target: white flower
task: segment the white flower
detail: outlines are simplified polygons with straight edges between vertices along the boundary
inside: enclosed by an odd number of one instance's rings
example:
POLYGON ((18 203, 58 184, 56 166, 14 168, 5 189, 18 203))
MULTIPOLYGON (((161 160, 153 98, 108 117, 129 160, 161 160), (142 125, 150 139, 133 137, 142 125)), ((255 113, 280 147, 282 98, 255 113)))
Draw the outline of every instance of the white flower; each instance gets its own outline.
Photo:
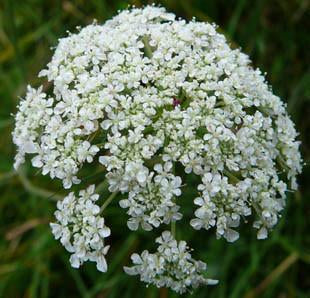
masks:
POLYGON ((77 158, 80 163, 84 162, 86 159, 90 164, 93 160, 93 156, 99 151, 99 148, 95 145, 91 146, 91 144, 87 141, 85 141, 78 147, 77 152, 77 158))
MULTIPOLYGON (((232 242, 240 237, 237 229, 243 219, 253 216, 258 239, 264 239, 276 224, 285 205, 285 195, 288 190, 297 188, 296 178, 303 168, 298 135, 281 99, 274 94, 260 71, 252 68, 250 59, 238 49, 231 49, 223 35, 216 32, 216 25, 194 21, 187 22, 153 5, 123 11, 103 25, 94 23, 67 37, 60 39, 53 56, 46 68, 39 73, 39 77, 46 77, 51 87, 47 95, 40 86, 37 90, 28 85, 25 97, 19 103, 13 137, 17 150, 14 167, 18 168, 30 155, 32 165, 51 177, 61 180, 65 189, 81 182, 82 167, 89 162, 96 169, 98 160, 106 171, 105 175, 111 192, 120 191, 124 197, 119 203, 129 216, 127 224, 132 231, 140 227, 148 231, 182 218, 178 201, 182 200, 182 178, 187 174, 196 175, 199 181, 194 202, 197 207, 190 222, 194 230, 215 228, 216 236, 232 242)), ((104 256, 107 250, 103 240, 111 233, 100 216, 100 207, 95 204, 98 198, 93 187, 81 192, 78 200, 72 193, 59 205, 55 214, 57 222, 51 225, 54 235, 72 253, 71 262, 76 268, 89 259, 95 261, 99 269, 105 271, 106 267, 104 256)), ((152 281, 163 272, 168 256, 163 252, 154 255, 146 252, 141 255, 141 264, 150 266, 127 270, 137 273, 146 270, 143 279, 152 281)), ((198 272, 204 266, 195 262, 193 266, 185 266, 181 278, 185 285, 177 283, 166 274, 164 279, 156 279, 157 286, 168 286, 182 293, 186 284, 199 284, 200 277, 191 278, 191 270, 198 272)), ((169 256, 187 264, 187 253, 183 242, 174 247, 180 256, 173 253, 169 256)))
POLYGON ((130 257, 133 263, 133 267, 124 267, 125 272, 130 275, 140 275, 140 280, 148 284, 153 284, 158 287, 168 287, 181 294, 196 288, 201 285, 212 285, 218 282, 214 280, 206 279, 203 275, 203 273, 206 269, 206 264, 201 261, 197 261, 192 258, 190 251, 185 241, 180 241, 178 244, 169 231, 164 231, 160 237, 155 240, 159 245, 157 251, 153 254, 152 254, 144 250, 141 256, 135 253, 130 257))
MULTIPOLYGON (((158 227, 162 222, 167 224, 173 221, 181 220, 182 216, 179 212, 179 206, 175 204, 176 197, 181 195, 180 187, 182 182, 180 177, 174 175, 162 172, 159 178, 158 175, 154 176, 155 172, 151 172, 142 186, 141 183, 129 191, 128 198, 120 201, 120 206, 123 208, 128 208, 127 213, 132 217, 127 221, 128 227, 132 230, 137 230, 140 224, 143 229, 150 230, 154 227, 158 227)), ((159 164, 154 168, 160 169, 159 164)))
POLYGON ((57 220, 57 223, 50 223, 51 228, 54 235, 55 239, 61 239, 61 242, 69 252, 73 253, 70 258, 71 266, 78 269, 84 262, 89 260, 95 262, 96 262, 98 271, 106 272, 107 268, 105 257, 109 248, 105 243, 104 239, 110 236, 110 229, 104 225, 104 219, 99 214, 100 210, 99 206, 93 203, 98 200, 99 196, 93 192, 96 190, 94 185, 90 185, 86 190, 80 190, 79 197, 75 197, 74 193, 72 192, 61 201, 58 201, 55 216, 57 220))

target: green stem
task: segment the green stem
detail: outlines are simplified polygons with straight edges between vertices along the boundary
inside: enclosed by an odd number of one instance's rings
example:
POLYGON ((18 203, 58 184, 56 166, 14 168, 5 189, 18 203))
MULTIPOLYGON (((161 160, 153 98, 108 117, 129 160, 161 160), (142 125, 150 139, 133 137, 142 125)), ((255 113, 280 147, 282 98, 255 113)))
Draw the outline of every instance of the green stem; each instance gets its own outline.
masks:
POLYGON ((175 221, 171 221, 171 233, 175 239, 176 236, 176 222, 175 221))
POLYGON ((142 41, 144 45, 144 52, 145 56, 151 59, 152 57, 153 52, 152 51, 150 44, 149 46, 149 41, 147 36, 143 36, 142 41))
POLYGON ((41 197, 55 201, 62 200, 63 198, 63 196, 59 195, 55 192, 52 192, 35 186, 31 184, 31 183, 27 178, 22 171, 20 171, 18 172, 19 178, 24 187, 28 192, 41 197))
POLYGON ((102 206, 100 210, 100 212, 101 214, 104 210, 112 201, 118 193, 117 191, 113 193, 106 199, 106 200, 102 206))
POLYGON ((260 220, 261 220, 265 227, 268 227, 268 225, 264 218, 263 218, 259 209, 259 207, 256 203, 252 201, 252 205, 258 216, 260 220))
POLYGON ((102 192, 108 188, 108 183, 107 179, 106 179, 102 181, 96 188, 95 192, 98 193, 102 192))
POLYGON ((277 162, 282 169, 283 170, 286 172, 287 172, 291 169, 286 165, 286 163, 282 156, 280 155, 278 155, 276 159, 277 162))
POLYGON ((94 144, 101 149, 105 147, 103 146, 107 143, 105 142, 101 142, 103 143, 94 144))
POLYGON ((224 169, 223 173, 234 183, 236 183, 240 182, 240 180, 230 172, 228 170, 224 169))

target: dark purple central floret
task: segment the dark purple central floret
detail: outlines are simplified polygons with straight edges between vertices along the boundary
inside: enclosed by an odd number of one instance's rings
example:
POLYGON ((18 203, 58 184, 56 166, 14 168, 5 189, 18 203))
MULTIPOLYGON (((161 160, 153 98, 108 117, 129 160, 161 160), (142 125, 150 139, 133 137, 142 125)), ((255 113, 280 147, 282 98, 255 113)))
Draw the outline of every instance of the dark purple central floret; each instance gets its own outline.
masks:
POLYGON ((181 100, 177 99, 178 98, 173 98, 173 106, 175 107, 181 104, 181 100))

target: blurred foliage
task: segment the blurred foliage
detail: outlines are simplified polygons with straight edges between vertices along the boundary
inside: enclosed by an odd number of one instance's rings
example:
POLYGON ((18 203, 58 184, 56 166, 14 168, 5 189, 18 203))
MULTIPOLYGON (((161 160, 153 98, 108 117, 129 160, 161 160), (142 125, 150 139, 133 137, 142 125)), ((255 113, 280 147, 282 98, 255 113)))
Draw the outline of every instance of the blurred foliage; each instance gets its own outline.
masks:
MULTIPOLYGON (((105 274, 97 272, 94 264, 86 264, 79 270, 72 269, 68 262, 68 255, 58 242, 53 239, 48 225, 55 207, 50 195, 59 189, 60 184, 40 175, 27 165, 19 175, 12 170, 14 150, 11 139, 13 120, 10 114, 15 113, 19 97, 24 95, 27 83, 38 85, 37 73, 50 59, 58 38, 65 36, 67 30, 74 32, 76 27, 91 23, 93 19, 103 22, 129 5, 142 6, 152 1, 96 0, 1 0, 0 5, 0 149, 0 297, 178 297, 166 289, 159 290, 153 287, 146 288, 134 277, 123 274, 122 266, 128 263, 130 254, 135 250, 151 247, 155 234, 142 232, 130 233, 126 227, 126 217, 124 212, 120 211, 115 202, 107 210, 105 217, 113 232, 110 241, 112 248, 108 255, 109 271, 105 274)), ((191 211, 190 202, 193 195, 192 186, 198 184, 194 177, 188 178, 182 208, 186 216, 177 227, 177 235, 188 241, 195 249, 194 256, 209 263, 208 276, 221 280, 218 286, 198 289, 191 297, 310 297, 310 249, 309 220, 310 216, 309 199, 310 194, 309 175, 310 170, 307 163, 300 178, 300 191, 289 195, 287 207, 280 222, 267 241, 257 241, 253 230, 248 226, 242 227, 241 237, 234 245, 221 240, 216 240, 213 232, 195 232, 187 225, 191 211)), ((298 128, 305 162, 310 161, 310 110, 309 33, 310 27, 309 2, 305 0, 178 0, 154 1, 180 16, 190 20, 194 15, 199 20, 217 23, 233 46, 239 46, 251 57, 254 66, 267 72, 266 76, 276 94, 288 103, 288 109, 298 128)))

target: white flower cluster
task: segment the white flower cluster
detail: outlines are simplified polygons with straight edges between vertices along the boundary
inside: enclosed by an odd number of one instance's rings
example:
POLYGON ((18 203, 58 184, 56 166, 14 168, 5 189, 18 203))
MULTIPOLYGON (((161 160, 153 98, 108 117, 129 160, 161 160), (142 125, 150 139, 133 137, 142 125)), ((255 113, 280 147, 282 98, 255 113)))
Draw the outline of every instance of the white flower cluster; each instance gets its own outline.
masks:
MULTIPOLYGON (((272 91, 261 72, 251 67, 249 58, 238 49, 231 49, 223 35, 217 33, 215 25, 194 21, 186 22, 158 7, 148 6, 142 9, 125 10, 103 25, 93 24, 60 40, 52 59, 40 76, 47 77, 53 91, 44 93, 41 86, 38 90, 29 87, 25 99, 21 101, 18 109, 13 139, 18 148, 15 164, 16 168, 25 161, 25 154, 31 154, 33 166, 40 168, 43 174, 61 179, 66 189, 79 182, 78 173, 84 163, 98 162, 105 167, 110 192, 121 192, 125 198, 120 201, 121 207, 127 209, 129 229, 136 230, 140 226, 146 230, 180 220, 182 216, 177 202, 181 194, 182 181, 175 169, 183 168, 186 174, 192 173, 202 178, 194 202, 197 207, 190 224, 196 229, 216 227, 216 236, 224 237, 229 241, 234 241, 240 236, 236 230, 242 219, 251 215, 254 219, 253 226, 258 229, 257 238, 266 238, 269 230, 275 225, 285 204, 285 194, 287 189, 297 189, 296 176, 301 170, 301 159, 296 130, 285 109, 285 105, 272 91)), ((59 204, 61 218, 65 223, 67 214, 62 204, 75 197, 70 195, 64 202, 59 204)), ((76 266, 89 256, 79 252, 74 262, 76 266)), ((88 210, 84 199, 79 204, 88 210)), ((86 220, 85 224, 91 228, 92 223, 86 220)), ((80 217, 85 214, 79 209, 80 217)))
POLYGON ((163 287, 168 287, 180 294, 190 291, 198 287, 202 284, 207 285, 213 285, 217 283, 217 280, 208 279, 203 276, 207 266, 204 262, 194 260, 191 255, 188 247, 185 241, 177 242, 173 237, 169 231, 165 231, 156 241, 159 245, 156 253, 152 254, 146 250, 142 252, 141 256, 135 253, 131 257, 134 266, 130 267, 124 267, 125 272, 130 275, 140 275, 140 280, 148 284, 155 284, 158 288, 163 287))
MULTIPOLYGON (((80 119, 71 118, 69 111, 59 107, 65 103, 61 102, 55 103, 55 99, 48 96, 42 92, 42 87, 36 90, 28 86, 26 98, 22 100, 19 106, 19 110, 16 116, 16 126, 13 135, 13 141, 18 147, 18 152, 15 158, 15 168, 25 161, 25 154, 37 154, 32 159, 32 166, 42 168, 42 175, 49 174, 51 178, 58 178, 63 180, 63 184, 65 188, 70 188, 73 183, 78 183, 81 181, 76 176, 79 169, 79 165, 86 161, 91 162, 99 149, 96 145, 92 145, 86 140, 80 138, 81 127, 86 124, 80 119)), ((75 107, 71 106, 72 110, 75 107)))
POLYGON ((109 248, 109 246, 105 246, 105 240, 103 239, 110 235, 110 229, 104 224, 104 218, 100 216, 100 207, 94 203, 99 199, 99 195, 94 193, 95 187, 92 185, 85 190, 80 190, 78 199, 72 192, 61 201, 57 201, 57 211, 54 213, 58 223, 50 223, 52 231, 56 239, 60 239, 63 246, 71 253, 70 262, 73 268, 79 268, 84 262, 89 260, 95 262, 98 270, 103 272, 107 272, 107 264, 105 258, 109 248))
MULTIPOLYGON (((144 230, 151 230, 152 226, 157 227, 162 223, 168 224, 172 221, 176 221, 182 218, 182 214, 178 212, 179 208, 174 201, 175 197, 181 195, 181 178, 170 173, 172 166, 172 162, 166 162, 164 167, 160 164, 154 165, 154 170, 157 175, 153 172, 147 175, 148 171, 145 167, 145 177, 139 181, 139 175, 133 174, 131 179, 138 179, 139 184, 129 190, 128 199, 124 199, 120 201, 120 206, 123 208, 129 208, 128 213, 131 217, 128 222, 128 227, 132 230, 137 230, 140 223, 144 230)), ((132 165, 128 164, 127 170, 132 165)), ((126 180, 123 180, 122 182, 127 184, 126 180)), ((127 171, 126 178, 130 171, 127 171)))

